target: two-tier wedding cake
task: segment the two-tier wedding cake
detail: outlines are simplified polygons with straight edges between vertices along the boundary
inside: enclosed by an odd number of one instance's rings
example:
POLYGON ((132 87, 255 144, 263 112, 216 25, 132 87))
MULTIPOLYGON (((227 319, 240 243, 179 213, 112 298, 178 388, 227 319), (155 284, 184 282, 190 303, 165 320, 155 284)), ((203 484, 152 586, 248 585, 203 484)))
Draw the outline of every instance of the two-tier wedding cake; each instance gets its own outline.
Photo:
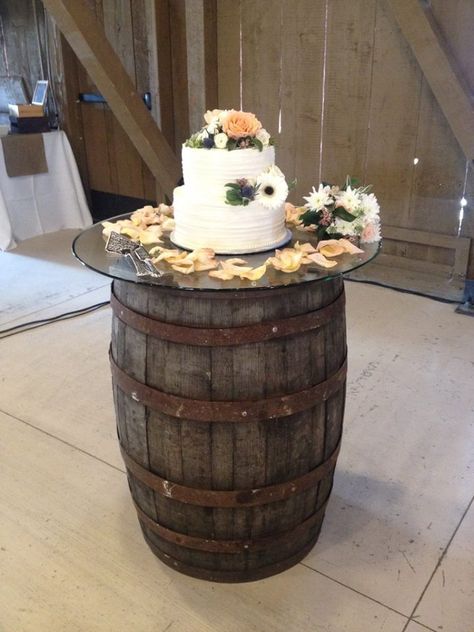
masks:
POLYGON ((275 163, 275 153, 272 138, 253 114, 234 110, 215 110, 205 113, 206 125, 182 146, 182 160, 184 185, 175 188, 173 203, 176 226, 170 238, 177 245, 191 250, 202 247, 212 248, 217 254, 236 254, 264 251, 280 247, 290 239, 290 234, 285 225, 285 203, 288 193, 288 186, 282 173, 275 163))

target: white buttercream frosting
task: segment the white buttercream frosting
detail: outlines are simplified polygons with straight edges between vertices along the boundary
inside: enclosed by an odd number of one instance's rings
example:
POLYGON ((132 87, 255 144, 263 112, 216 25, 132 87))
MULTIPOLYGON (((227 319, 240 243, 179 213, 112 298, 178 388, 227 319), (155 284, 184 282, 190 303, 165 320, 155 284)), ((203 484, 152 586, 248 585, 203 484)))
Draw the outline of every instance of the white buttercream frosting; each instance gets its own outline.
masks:
POLYGON ((274 147, 270 145, 261 152, 254 148, 242 149, 228 151, 219 149, 202 149, 183 147, 182 154, 184 185, 175 189, 173 203, 176 226, 172 238, 175 243, 186 248, 210 247, 220 254, 250 252, 258 249, 265 250, 281 244, 286 235, 284 204, 272 210, 253 200, 246 206, 233 206, 226 203, 226 183, 235 181, 242 178, 255 178, 274 163, 275 156, 274 147))

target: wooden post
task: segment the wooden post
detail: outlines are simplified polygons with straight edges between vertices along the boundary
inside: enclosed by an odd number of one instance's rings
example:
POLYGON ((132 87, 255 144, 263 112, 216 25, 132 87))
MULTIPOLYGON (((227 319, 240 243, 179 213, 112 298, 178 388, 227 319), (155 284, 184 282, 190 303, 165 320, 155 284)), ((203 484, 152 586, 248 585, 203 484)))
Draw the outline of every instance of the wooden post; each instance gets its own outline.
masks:
POLYGON ((152 173, 170 197, 181 175, 180 165, 178 160, 135 89, 134 85, 106 37, 104 30, 83 0, 43 0, 44 5, 51 15, 78 58, 107 101, 110 108, 152 173))

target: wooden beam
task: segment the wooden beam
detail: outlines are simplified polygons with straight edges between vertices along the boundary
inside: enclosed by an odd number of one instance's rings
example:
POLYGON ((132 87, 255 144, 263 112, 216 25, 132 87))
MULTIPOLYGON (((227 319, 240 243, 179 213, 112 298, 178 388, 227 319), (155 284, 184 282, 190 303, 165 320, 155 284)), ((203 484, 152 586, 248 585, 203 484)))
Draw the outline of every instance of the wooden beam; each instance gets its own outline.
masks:
POLYGON ((83 0, 42 0, 45 7, 53 18, 78 58, 106 100, 113 113, 152 173, 170 197, 181 175, 181 168, 178 160, 138 94, 132 81, 106 37, 102 27, 83 0))
POLYGON ((387 0, 401 30, 412 50, 438 103, 442 110, 463 152, 468 160, 474 160, 474 112, 469 91, 460 74, 455 61, 449 52, 436 24, 430 9, 421 5, 419 0, 387 0))
MULTIPOLYGON (((384 239, 426 245, 450 250, 454 250, 454 266, 449 266, 449 270, 460 277, 465 277, 467 273, 471 239, 466 237, 460 237, 410 229, 399 227, 384 225, 382 230, 384 239)), ((441 264, 433 264, 439 267, 441 264)), ((422 262, 426 264, 432 262, 422 262)))

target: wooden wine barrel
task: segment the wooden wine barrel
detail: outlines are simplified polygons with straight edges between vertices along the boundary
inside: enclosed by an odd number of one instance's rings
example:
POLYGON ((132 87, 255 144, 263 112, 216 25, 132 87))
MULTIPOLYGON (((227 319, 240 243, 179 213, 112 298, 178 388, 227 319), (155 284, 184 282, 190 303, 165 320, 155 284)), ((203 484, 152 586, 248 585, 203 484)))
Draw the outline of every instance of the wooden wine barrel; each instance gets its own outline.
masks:
POLYGON ((211 581, 238 582, 259 579, 279 572, 297 563, 310 551, 318 537, 330 492, 340 443, 345 399, 346 343, 343 279, 339 276, 328 280, 275 289, 208 291, 189 291, 114 280, 112 291, 113 324, 111 362, 119 440, 139 521, 148 545, 162 561, 181 572, 211 581))

